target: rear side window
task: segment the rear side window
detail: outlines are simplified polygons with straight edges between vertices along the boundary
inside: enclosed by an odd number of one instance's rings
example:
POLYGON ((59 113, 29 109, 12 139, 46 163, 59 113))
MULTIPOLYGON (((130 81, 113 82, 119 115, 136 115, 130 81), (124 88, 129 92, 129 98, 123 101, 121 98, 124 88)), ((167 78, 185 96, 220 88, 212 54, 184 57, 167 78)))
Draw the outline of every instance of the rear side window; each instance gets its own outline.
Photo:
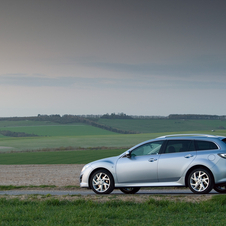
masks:
POLYGON ((218 149, 218 147, 215 143, 208 141, 195 141, 195 146, 197 150, 209 150, 218 149))
POLYGON ((226 138, 222 140, 226 145, 226 138))
POLYGON ((195 151, 194 143, 193 140, 169 140, 166 145, 165 149, 165 153, 175 153, 180 152, 195 151))

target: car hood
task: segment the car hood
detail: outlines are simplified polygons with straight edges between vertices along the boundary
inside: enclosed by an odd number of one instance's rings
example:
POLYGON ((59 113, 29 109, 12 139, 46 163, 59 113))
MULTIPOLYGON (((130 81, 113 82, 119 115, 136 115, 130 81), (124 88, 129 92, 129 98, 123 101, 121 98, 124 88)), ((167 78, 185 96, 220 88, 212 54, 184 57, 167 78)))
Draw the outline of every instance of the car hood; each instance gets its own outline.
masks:
POLYGON ((120 156, 114 156, 116 157, 111 157, 98 160, 94 161, 89 163, 90 166, 94 164, 103 162, 108 163, 115 164, 119 157, 120 156))

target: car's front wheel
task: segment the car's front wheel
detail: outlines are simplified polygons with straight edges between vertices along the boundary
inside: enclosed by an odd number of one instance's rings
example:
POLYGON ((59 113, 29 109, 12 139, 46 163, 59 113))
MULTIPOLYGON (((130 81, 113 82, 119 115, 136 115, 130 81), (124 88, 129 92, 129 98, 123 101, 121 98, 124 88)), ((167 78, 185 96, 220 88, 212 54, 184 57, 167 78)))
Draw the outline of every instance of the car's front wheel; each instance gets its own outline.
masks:
POLYGON ((133 194, 137 193, 140 189, 140 187, 125 187, 123 188, 119 188, 123 193, 128 194, 133 194))
POLYGON ((90 185, 93 191, 98 194, 110 194, 114 189, 114 180, 110 172, 104 169, 102 169, 95 171, 91 176, 90 181, 90 185))
POLYGON ((206 194, 210 192, 212 190, 213 186, 213 178, 211 174, 207 169, 202 168, 199 168, 195 169, 189 174, 188 179, 188 185, 190 189, 193 193, 202 194, 206 194))
POLYGON ((220 193, 226 193, 226 184, 222 185, 217 184, 219 185, 214 185, 214 187, 213 187, 215 191, 219 192, 220 193))

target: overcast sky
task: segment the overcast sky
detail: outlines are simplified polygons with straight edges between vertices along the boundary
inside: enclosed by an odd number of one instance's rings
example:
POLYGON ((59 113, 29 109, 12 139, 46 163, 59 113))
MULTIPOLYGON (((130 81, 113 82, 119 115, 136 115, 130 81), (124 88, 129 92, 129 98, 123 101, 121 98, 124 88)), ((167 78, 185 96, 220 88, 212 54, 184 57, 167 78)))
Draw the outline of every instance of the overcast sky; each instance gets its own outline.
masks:
POLYGON ((103 0, 1 0, 0 5, 0 117, 17 116, 34 116, 40 114, 71 114, 75 115, 86 114, 125 113, 129 115, 160 115, 165 116, 171 114, 209 114, 226 115, 226 12, 226 1, 220 0, 103 0))

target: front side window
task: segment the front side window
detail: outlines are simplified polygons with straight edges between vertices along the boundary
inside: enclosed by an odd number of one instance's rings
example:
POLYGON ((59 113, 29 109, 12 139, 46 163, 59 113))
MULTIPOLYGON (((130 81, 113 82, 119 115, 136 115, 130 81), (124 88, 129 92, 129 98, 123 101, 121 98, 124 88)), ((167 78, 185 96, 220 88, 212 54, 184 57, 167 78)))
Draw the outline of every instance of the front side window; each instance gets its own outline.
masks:
POLYGON ((208 141, 195 141, 195 145, 197 150, 209 150, 218 149, 218 147, 215 143, 208 141))
POLYGON ((144 144, 138 147, 131 152, 131 156, 136 156, 149 155, 158 154, 160 150, 163 143, 163 141, 154 141, 156 142, 152 142, 144 144))
POLYGON ((195 148, 193 140, 169 140, 167 143, 166 147, 165 148, 165 153, 176 153, 180 152, 195 151, 195 148))

